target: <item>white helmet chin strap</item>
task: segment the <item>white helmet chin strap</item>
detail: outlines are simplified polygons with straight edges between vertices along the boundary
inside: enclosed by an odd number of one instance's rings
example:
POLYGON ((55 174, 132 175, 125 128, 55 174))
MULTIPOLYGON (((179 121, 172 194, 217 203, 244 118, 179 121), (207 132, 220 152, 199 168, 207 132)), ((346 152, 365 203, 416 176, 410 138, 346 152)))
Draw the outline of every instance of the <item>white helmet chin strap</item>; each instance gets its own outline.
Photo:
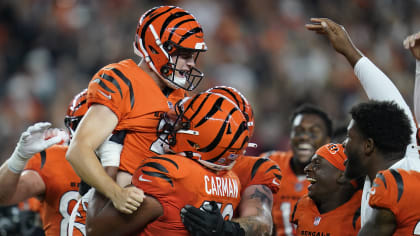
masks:
POLYGON ((194 130, 185 130, 179 129, 181 130, 176 131, 176 133, 180 133, 194 135, 198 136, 199 134, 199 132, 194 130))
POLYGON ((140 62, 139 60, 138 66, 140 66, 143 61, 143 59, 144 59, 142 54, 141 53, 137 48, 135 45, 135 42, 133 42, 133 46, 134 52, 136 55, 140 57, 140 62))
POLYGON ((256 148, 259 146, 255 143, 248 143, 248 147, 252 148, 256 148))

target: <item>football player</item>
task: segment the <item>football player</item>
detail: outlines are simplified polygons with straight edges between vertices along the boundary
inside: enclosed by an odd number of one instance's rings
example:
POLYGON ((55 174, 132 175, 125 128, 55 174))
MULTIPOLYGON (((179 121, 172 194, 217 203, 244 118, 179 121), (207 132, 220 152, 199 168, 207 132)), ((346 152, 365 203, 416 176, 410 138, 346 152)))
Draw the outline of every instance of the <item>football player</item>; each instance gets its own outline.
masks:
MULTIPOLYGON (((415 170, 420 171, 420 161, 416 143, 416 124, 411 111, 404 99, 390 79, 355 47, 343 26, 336 23, 329 19, 323 18, 313 18, 310 20, 314 23, 306 25, 307 29, 326 35, 329 40, 336 51, 344 56, 350 64, 354 67, 354 71, 362 86, 370 100, 385 101, 393 101, 402 109, 408 118, 411 131, 408 144, 407 144, 404 158, 393 164, 382 166, 377 171, 389 168, 402 168, 408 170, 415 170)), ((369 217, 372 213, 372 209, 369 205, 369 191, 372 186, 371 184, 376 174, 368 175, 365 180, 361 205, 361 224, 364 225, 369 217)), ((395 125, 389 121, 388 126, 395 125)))
POLYGON ((396 171, 395 168, 390 168, 404 158, 407 146, 410 142, 412 132, 409 118, 401 107, 394 102, 384 101, 380 102, 376 101, 370 101, 353 107, 350 112, 352 119, 348 127, 348 135, 346 139, 343 143, 348 160, 345 171, 345 176, 351 179, 367 175, 369 179, 374 180, 376 175, 379 179, 373 185, 370 195, 369 204, 373 207, 361 229, 362 235, 408 235, 407 233, 414 234, 416 225, 420 219, 420 213, 415 206, 411 206, 418 197, 418 194, 408 179, 404 183, 402 176, 406 177, 404 173, 396 171), (390 170, 378 175, 379 171, 389 169, 390 170), (400 199, 403 192, 405 195, 404 199, 400 199), (376 196, 376 189, 380 195, 376 196), (395 210, 401 207, 401 211, 395 210))
POLYGON ((359 233, 360 236, 379 235, 389 236, 394 235, 420 235, 420 208, 416 205, 420 200, 420 195, 418 192, 418 184, 420 181, 420 173, 416 171, 409 171, 401 169, 388 169, 377 174, 370 191, 369 205, 373 208, 373 212, 368 220, 359 233))
MULTIPOLYGON (((272 227, 272 218, 271 214, 273 198, 272 194, 277 192, 280 184, 281 174, 279 167, 271 160, 266 158, 241 155, 237 160, 232 169, 238 176, 242 185, 241 200, 236 214, 232 220, 240 224, 246 234, 253 235, 271 235, 272 227)), ((182 211, 183 221, 191 235, 201 235, 205 234, 218 233, 222 234, 224 232, 217 232, 223 229, 218 228, 211 219, 221 215, 213 211, 198 211, 192 206, 188 206, 182 211)), ((251 136, 254 128, 254 119, 252 107, 247 100, 239 91, 234 88, 225 86, 217 86, 205 91, 208 92, 222 94, 236 104, 243 113, 247 121, 248 129, 251 136)))
POLYGON ((286 236, 295 235, 295 230, 293 226, 290 222, 290 216, 298 199, 307 194, 307 188, 309 184, 304 173, 304 168, 311 160, 311 158, 317 149, 323 145, 330 142, 332 134, 332 122, 326 113, 316 106, 305 104, 295 110, 291 118, 291 131, 290 135, 291 143, 291 150, 286 152, 275 151, 266 153, 262 155, 276 162, 280 167, 282 174, 282 179, 279 191, 274 196, 273 208, 272 212, 276 235, 286 236))
POLYGON ((130 215, 125 215, 117 211, 112 205, 108 204, 94 217, 87 216, 87 232, 91 235, 120 234, 131 234, 139 231, 141 235, 189 235, 182 222, 180 212, 185 205, 189 205, 209 211, 217 211, 222 217, 215 218, 219 226, 226 235, 240 235, 243 230, 238 223, 222 220, 231 219, 240 201, 241 185, 238 177, 230 170, 234 164, 237 157, 242 154, 248 143, 248 135, 247 122, 242 113, 235 104, 225 97, 214 93, 202 93, 192 97, 186 98, 178 102, 175 107, 175 114, 167 113, 162 131, 164 137, 174 154, 153 156, 144 160, 133 176, 132 183, 137 187, 143 189, 146 195, 139 209, 130 215))
MULTIPOLYGON (((85 89, 74 97, 68 107, 64 121, 65 125, 69 129, 69 134, 58 129, 50 129, 51 124, 47 122, 38 123, 30 127, 22 134, 14 153, 8 161, 4 163, 0 169, 0 187, 3 189, 0 194, 0 204, 13 204, 32 197, 36 197, 40 199, 42 204, 40 208, 42 224, 46 235, 67 235, 70 214, 76 203, 79 198, 79 192, 80 179, 65 158, 65 156, 68 146, 68 142, 81 119, 87 110, 86 98, 87 94, 87 90, 85 89), (58 143, 61 145, 53 145, 58 143)), ((105 141, 97 150, 98 156, 102 157, 101 161, 106 162, 110 146, 115 153, 115 141, 105 141)), ((77 225, 75 228, 76 233, 73 235, 84 235, 84 225, 77 225)))
POLYGON ((89 109, 86 115, 82 120, 69 147, 67 157, 78 175, 88 184, 111 200, 114 206, 123 213, 131 213, 139 207, 143 199, 143 191, 135 187, 121 188, 130 183, 132 175, 142 160, 150 156, 163 153, 163 143, 156 135, 156 128, 162 114, 172 108, 174 103, 186 95, 185 90, 190 91, 197 87, 203 77, 203 73, 195 67, 199 53, 207 50, 203 37, 203 31, 200 25, 193 15, 179 7, 171 6, 159 6, 151 9, 142 15, 138 22, 134 44, 134 52, 143 58, 139 64, 130 59, 107 65, 101 69, 93 76, 88 88, 88 103, 89 109), (101 143, 114 131, 126 130, 127 132, 119 165, 118 184, 105 172, 96 157, 94 152, 101 143))
POLYGON ((297 235, 357 235, 360 228, 360 211, 361 197, 362 191, 355 182, 355 186, 348 180, 344 176, 345 165, 344 164, 347 159, 342 145, 331 143, 323 146, 317 150, 310 163, 305 168, 307 179, 311 183, 308 187, 308 194, 298 200, 291 216, 291 222, 297 225, 297 235))
MULTIPOLYGON (((77 200, 78 192, 78 186, 80 179, 73 170, 70 164, 66 161, 65 156, 67 148, 68 134, 62 130, 48 128, 52 125, 47 122, 41 122, 31 126, 22 134, 14 152, 10 158, 0 167, 0 201, 2 205, 15 204, 25 199, 32 197, 38 197, 41 201, 41 217, 44 230, 46 235, 67 235, 67 226, 71 211, 77 200), (66 145, 53 145, 61 142, 66 145)), ((86 103, 86 91, 81 92, 83 93, 78 94, 70 105, 67 114, 78 118, 70 122, 74 128, 87 109, 86 103)), ((66 125, 69 125, 69 121, 65 120, 66 125)))

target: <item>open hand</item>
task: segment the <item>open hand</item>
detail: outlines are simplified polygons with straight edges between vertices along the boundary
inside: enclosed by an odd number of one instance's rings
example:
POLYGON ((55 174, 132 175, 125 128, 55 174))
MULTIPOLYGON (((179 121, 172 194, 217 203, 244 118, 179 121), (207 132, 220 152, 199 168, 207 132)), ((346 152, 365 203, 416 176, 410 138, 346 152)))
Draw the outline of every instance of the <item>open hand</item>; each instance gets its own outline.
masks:
POLYGON ((335 50, 346 57, 349 62, 354 66, 354 65, 362 56, 359 50, 355 47, 350 38, 347 32, 344 27, 331 20, 327 18, 311 18, 311 24, 306 24, 305 26, 308 30, 313 31, 320 34, 326 35, 335 50))
POLYGON ((403 42, 404 47, 405 49, 409 49, 414 57, 418 60, 420 60, 420 32, 416 33, 406 37, 406 38, 403 42))

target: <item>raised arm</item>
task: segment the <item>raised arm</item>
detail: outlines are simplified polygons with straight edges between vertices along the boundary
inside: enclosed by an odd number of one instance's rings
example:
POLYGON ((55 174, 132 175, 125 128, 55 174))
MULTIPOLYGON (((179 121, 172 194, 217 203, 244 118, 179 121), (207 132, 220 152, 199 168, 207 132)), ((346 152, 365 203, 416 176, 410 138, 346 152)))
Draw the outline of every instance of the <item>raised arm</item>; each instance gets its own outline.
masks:
POLYGON ((327 18, 311 18, 312 24, 307 24, 305 28, 327 36, 335 50, 344 56, 354 68, 354 71, 369 99, 383 101, 394 101, 402 108, 410 119, 413 132, 411 139, 412 144, 416 144, 416 125, 410 109, 399 91, 390 79, 377 67, 367 58, 363 56, 363 55, 352 42, 344 27, 327 18))
POLYGON ((420 32, 414 34, 409 36, 404 40, 403 44, 405 48, 410 50, 413 56, 416 60, 415 82, 414 95, 414 112, 417 122, 418 123, 419 123, 420 117, 420 32))
POLYGON ((64 136, 59 129, 47 129, 52 125, 47 122, 40 122, 29 127, 26 131, 22 133, 20 138, 14 151, 10 158, 0 167, 0 205, 6 205, 15 204, 25 199, 43 194, 45 191, 45 184, 39 174, 34 171, 23 171, 26 164, 34 155, 63 140, 64 136), (46 139, 48 131, 53 136, 52 138, 46 139))

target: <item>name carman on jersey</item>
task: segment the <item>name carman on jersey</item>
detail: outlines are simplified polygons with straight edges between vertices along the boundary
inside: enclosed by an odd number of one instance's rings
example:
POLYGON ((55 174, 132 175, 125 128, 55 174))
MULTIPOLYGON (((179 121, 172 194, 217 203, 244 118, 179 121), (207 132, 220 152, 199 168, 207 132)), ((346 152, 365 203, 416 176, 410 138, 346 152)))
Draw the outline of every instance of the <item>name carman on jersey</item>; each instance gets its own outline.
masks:
POLYGON ((209 176, 205 175, 204 178, 205 186, 205 190, 207 194, 217 196, 228 197, 237 198, 238 196, 238 183, 236 179, 235 179, 220 177, 209 176))

